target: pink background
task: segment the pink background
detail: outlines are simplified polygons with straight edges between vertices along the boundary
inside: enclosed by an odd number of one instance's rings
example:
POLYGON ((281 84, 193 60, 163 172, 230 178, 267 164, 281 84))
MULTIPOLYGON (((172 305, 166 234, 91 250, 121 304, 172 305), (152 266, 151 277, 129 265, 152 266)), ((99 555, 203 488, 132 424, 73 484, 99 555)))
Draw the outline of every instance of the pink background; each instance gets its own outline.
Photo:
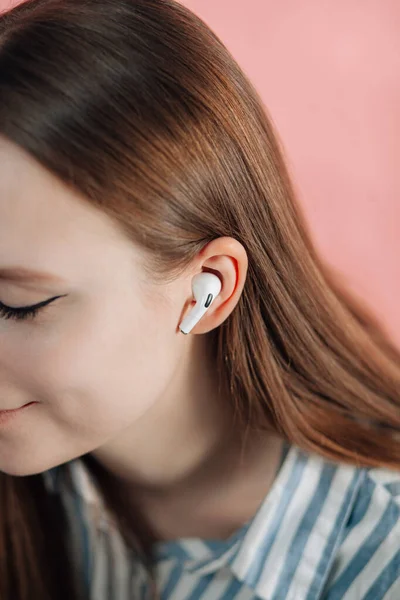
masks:
MULTIPOLYGON (((182 0, 212 27, 232 52, 260 92, 285 144, 299 199, 305 209, 317 244, 325 259, 337 268, 353 291, 365 298, 395 341, 400 345, 400 312, 397 305, 400 292, 400 178, 399 169, 400 147, 400 1, 393 0, 182 0)), ((12 0, 0 0, 0 8, 12 5, 12 0)))

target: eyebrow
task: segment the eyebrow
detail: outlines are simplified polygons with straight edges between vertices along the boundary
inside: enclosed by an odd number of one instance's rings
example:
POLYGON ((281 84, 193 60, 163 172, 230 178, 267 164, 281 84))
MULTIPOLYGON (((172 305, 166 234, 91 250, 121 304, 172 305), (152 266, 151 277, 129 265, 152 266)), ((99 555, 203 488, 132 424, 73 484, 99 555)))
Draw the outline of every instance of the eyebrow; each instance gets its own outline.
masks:
POLYGON ((50 273, 28 269, 24 267, 5 267, 0 269, 0 281, 5 281, 25 283, 65 283, 65 281, 60 277, 50 273))

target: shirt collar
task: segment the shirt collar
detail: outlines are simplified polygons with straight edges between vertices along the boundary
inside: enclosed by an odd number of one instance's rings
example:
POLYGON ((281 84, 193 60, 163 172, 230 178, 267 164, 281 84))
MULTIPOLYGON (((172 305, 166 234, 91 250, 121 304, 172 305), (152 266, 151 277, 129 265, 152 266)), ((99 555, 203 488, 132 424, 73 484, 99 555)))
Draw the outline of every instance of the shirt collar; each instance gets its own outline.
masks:
POLYGON ((290 598, 305 597, 311 588, 316 594, 311 597, 318 597, 317 591, 321 589, 328 575, 333 557, 336 553, 346 524, 364 475, 363 470, 351 465, 332 463, 317 455, 307 453, 292 445, 265 499, 253 519, 222 552, 212 553, 202 560, 192 560, 188 567, 194 573, 200 575, 214 572, 224 566, 229 567, 237 579, 245 584, 264 600, 274 600, 279 597, 285 597, 290 588, 290 598))
MULTIPOLYGON (((290 598, 305 597, 305 592, 311 589, 316 593, 311 597, 317 597, 328 575, 332 560, 337 551, 365 471, 351 465, 332 463, 317 455, 304 452, 296 446, 291 445, 270 489, 253 519, 226 542, 209 542, 196 539, 180 540, 159 545, 159 554, 170 552, 177 558, 185 562, 185 569, 200 576, 215 572, 224 567, 230 568, 235 577, 250 588, 263 600, 274 600, 278 597, 285 597, 290 586, 290 598), (276 597, 278 588, 281 595, 276 597)), ((97 507, 102 518, 98 524, 104 523, 104 506, 88 473, 81 461, 75 461, 74 477, 77 489, 87 503, 97 507)))

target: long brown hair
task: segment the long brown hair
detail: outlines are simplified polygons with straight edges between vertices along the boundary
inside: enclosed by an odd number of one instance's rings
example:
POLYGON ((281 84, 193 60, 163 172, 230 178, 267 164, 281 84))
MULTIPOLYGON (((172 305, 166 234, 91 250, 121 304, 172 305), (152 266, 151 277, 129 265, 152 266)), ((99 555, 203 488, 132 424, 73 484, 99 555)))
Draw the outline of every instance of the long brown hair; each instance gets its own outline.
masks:
MULTIPOLYGON (((0 16, 0 133, 27 151, 44 167, 119 224, 121 231, 147 252, 149 276, 165 279, 178 275, 208 242, 223 235, 238 239, 248 252, 249 266, 245 287, 237 307, 221 326, 207 335, 218 369, 221 385, 241 416, 244 428, 275 431, 307 452, 315 452, 331 460, 369 466, 400 468, 399 423, 400 356, 365 309, 352 299, 317 255, 295 197, 279 138, 258 95, 225 47, 202 21, 174 0, 29 0, 0 16)), ((42 474, 21 478, 0 475, 0 600, 77 599, 80 592, 74 590, 61 505, 49 500, 42 474)), ((111 496, 99 478, 105 497, 111 496)))

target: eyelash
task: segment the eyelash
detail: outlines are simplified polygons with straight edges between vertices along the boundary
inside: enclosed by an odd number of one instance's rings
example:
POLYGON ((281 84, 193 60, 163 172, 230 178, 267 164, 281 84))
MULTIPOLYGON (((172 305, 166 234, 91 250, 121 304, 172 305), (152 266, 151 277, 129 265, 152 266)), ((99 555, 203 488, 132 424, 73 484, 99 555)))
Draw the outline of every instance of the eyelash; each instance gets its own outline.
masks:
POLYGON ((29 320, 34 320, 37 315, 44 307, 60 297, 56 297, 33 306, 13 308, 7 306, 0 302, 0 318, 7 319, 11 319, 17 321, 29 320))

